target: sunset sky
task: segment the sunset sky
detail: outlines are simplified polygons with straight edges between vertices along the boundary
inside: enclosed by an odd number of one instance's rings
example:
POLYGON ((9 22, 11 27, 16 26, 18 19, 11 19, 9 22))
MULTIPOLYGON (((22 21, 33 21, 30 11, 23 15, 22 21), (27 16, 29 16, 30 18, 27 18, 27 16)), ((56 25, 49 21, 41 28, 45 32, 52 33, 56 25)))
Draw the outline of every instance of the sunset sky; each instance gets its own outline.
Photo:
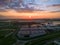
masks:
MULTIPOLYGON (((34 1, 34 5, 27 4, 32 1, 28 0, 24 0, 24 4, 27 5, 28 5, 29 8, 33 7, 34 11, 31 12, 31 11, 25 9, 25 7, 22 7, 26 10, 17 11, 19 10, 12 9, 8 8, 10 9, 3 9, 6 11, 1 11, 2 9, 0 5, 0 19, 7 19, 5 18, 9 19, 7 18, 14 19, 37 19, 50 18, 60 18, 60 0, 36 0, 34 1), (37 11, 36 12, 36 10, 37 10, 37 11), (39 10, 39 11, 38 12, 38 10, 39 10)), ((1 4, 1 0, 0 2, 1 4)))

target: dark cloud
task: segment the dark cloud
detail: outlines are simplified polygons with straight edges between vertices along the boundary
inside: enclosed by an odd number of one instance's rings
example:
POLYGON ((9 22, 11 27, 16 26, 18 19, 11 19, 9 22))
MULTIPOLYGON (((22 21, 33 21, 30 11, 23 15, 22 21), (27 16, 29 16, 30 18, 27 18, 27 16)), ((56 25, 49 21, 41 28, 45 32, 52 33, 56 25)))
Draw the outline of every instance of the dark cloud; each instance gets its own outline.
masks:
POLYGON ((60 7, 60 4, 55 4, 47 6, 48 7, 60 7))
POLYGON ((0 12, 6 12, 8 11, 4 9, 0 9, 0 12))
POLYGON ((51 13, 55 13, 60 12, 60 11, 50 11, 51 13))

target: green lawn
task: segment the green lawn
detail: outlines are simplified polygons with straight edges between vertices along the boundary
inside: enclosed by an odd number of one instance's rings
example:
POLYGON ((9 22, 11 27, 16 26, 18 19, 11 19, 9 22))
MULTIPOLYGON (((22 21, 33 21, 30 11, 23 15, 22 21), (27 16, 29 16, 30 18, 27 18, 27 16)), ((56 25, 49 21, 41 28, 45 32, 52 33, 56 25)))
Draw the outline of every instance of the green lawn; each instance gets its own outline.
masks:
POLYGON ((0 38, 4 38, 4 36, 10 33, 11 33, 11 31, 7 31, 3 30, 5 31, 0 31, 0 38))
POLYGON ((51 43, 46 43, 48 44, 44 43, 47 45, 58 45, 53 42, 49 42, 51 43))
POLYGON ((10 36, 6 38, 0 39, 0 45, 11 45, 16 42, 15 36, 14 38, 11 34, 10 36))
POLYGON ((8 30, 6 31, 5 29, 4 31, 0 31, 0 45, 11 45, 16 42, 15 36, 12 35, 14 34, 12 34, 7 37, 4 37, 10 33, 12 32, 8 30))
POLYGON ((6 37, 5 36, 14 31, 12 30, 16 28, 16 27, 12 25, 7 22, 8 23, 2 22, 0 22, 0 45, 11 45, 16 42, 16 37, 12 35, 14 34, 12 34, 6 37))

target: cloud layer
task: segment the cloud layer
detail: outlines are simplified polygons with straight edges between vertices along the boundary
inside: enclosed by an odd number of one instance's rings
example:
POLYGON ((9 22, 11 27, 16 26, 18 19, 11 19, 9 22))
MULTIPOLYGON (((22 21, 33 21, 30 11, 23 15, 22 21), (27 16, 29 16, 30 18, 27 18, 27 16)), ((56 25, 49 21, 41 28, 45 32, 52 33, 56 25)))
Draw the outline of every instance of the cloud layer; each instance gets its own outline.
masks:
POLYGON ((0 16, 0 18, 4 18, 5 17, 5 18, 18 18, 21 19, 22 18, 22 19, 28 19, 28 18, 31 19, 31 18, 34 19, 34 18, 40 18, 41 19, 41 18, 60 18, 60 4, 59 4, 59 0, 57 1, 55 0, 55 2, 50 0, 41 0, 40 2, 36 0, 35 1, 34 4, 31 3, 28 3, 26 2, 24 3, 25 4, 17 5, 14 3, 14 5, 11 3, 11 5, 9 6, 8 5, 4 5, 4 4, 2 5, 2 2, 0 6, 0 15, 2 15, 2 16, 0 16), (55 3, 55 2, 57 2, 55 3), (50 2, 49 2, 50 1, 50 2), (26 4, 25 3, 26 3, 26 4), (58 3, 58 4, 57 4, 58 3))

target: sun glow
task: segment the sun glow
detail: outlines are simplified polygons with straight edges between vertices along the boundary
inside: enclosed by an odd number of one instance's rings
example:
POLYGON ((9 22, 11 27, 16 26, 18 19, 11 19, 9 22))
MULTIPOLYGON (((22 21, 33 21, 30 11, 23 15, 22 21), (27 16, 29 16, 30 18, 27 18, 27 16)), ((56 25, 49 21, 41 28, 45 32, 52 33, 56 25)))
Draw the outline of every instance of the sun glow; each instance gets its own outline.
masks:
POLYGON ((24 11, 20 12, 16 12, 15 10, 10 10, 12 9, 8 10, 5 12, 0 12, 0 15, 5 16, 11 19, 36 19, 49 18, 60 18, 60 12, 53 13, 46 11, 36 11, 30 12, 32 11, 28 12, 29 11, 25 12, 24 11))

